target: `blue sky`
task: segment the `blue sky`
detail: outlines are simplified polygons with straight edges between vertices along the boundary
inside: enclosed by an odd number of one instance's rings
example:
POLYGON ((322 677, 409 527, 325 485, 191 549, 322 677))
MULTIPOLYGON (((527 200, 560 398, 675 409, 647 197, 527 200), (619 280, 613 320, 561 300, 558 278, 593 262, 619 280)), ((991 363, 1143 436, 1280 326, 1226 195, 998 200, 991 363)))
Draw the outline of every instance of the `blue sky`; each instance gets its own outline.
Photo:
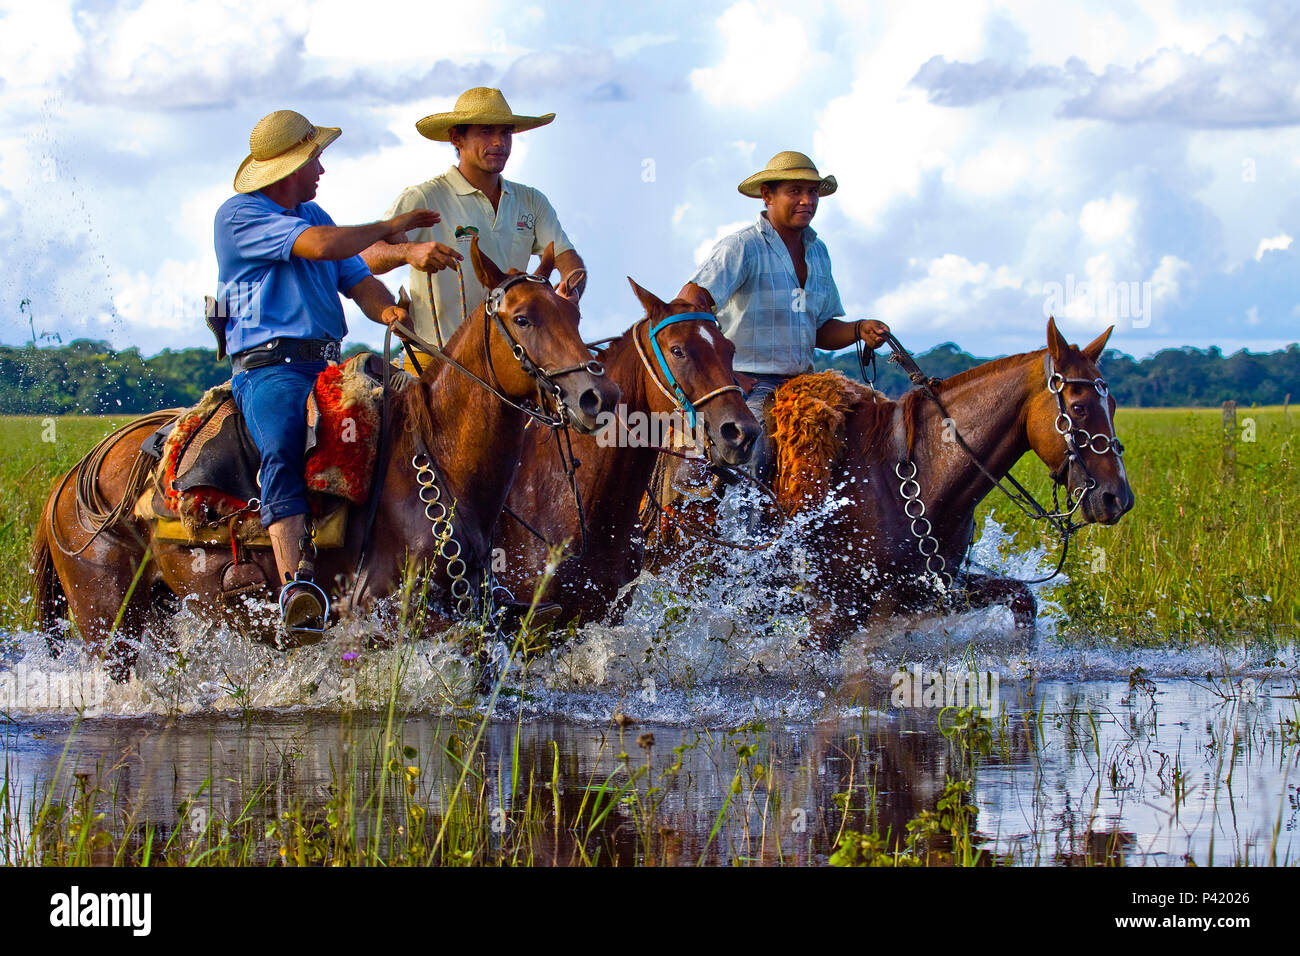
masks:
MULTIPOLYGON (((47 2, 0 5, 0 341, 16 345, 41 332, 102 338, 145 351, 210 344, 199 304, 216 283, 211 228, 258 117, 291 107, 344 134, 327 152, 318 202, 341 224, 376 220, 402 188, 446 169, 452 149, 420 138, 413 124, 475 84, 500 87, 518 113, 557 112, 553 125, 518 135, 506 175, 544 190, 591 270, 582 319, 592 337, 614 334, 640 316, 625 275, 669 299, 718 237, 752 220, 762 205, 739 195, 735 185, 782 149, 807 151, 841 188, 822 202, 814 226, 827 244, 848 316, 882 318, 916 351, 949 340, 985 356, 1042 347, 1048 309, 1073 341, 1087 342, 1113 321, 1112 347, 1140 356, 1174 346, 1275 349, 1300 338, 1300 55, 1300 11, 1283 3, 818 3, 453 3, 47 2)), ((350 339, 378 343, 378 330, 349 306, 350 339)), ((406 270, 384 277, 396 289, 406 270)))

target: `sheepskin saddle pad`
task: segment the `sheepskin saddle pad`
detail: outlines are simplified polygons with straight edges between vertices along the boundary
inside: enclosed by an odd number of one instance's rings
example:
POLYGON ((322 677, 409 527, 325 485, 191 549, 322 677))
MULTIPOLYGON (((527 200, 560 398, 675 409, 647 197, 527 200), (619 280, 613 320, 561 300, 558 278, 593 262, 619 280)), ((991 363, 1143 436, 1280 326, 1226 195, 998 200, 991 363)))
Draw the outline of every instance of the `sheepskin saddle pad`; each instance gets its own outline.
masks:
MULTIPOLYGON (((142 500, 149 517, 177 519, 190 536, 239 516, 238 537, 258 537, 262 530, 255 510, 246 509, 249 501, 259 497, 260 456, 227 382, 208 391, 197 405, 145 441, 144 450, 159 458, 154 484, 142 500)), ((371 353, 361 353, 344 364, 328 366, 317 379, 305 410, 308 425, 305 452, 305 475, 312 513, 320 517, 344 504, 364 502, 369 494, 378 443, 382 386, 378 383, 382 359, 371 353)))

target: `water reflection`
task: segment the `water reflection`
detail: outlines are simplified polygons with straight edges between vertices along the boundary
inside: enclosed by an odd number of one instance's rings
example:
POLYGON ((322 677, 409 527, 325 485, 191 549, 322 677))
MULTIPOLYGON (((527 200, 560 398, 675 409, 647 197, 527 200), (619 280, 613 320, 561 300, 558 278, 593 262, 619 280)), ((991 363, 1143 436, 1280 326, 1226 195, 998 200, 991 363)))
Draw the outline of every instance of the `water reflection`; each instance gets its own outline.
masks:
MULTIPOLYGON (((141 841, 150 825, 163 835, 207 822, 255 821, 257 833, 287 813, 324 820, 344 768, 355 765, 358 804, 373 798, 392 760, 384 819, 397 828, 416 804, 439 827, 463 773, 461 815, 470 807, 491 834, 476 862, 643 865, 825 863, 844 833, 876 834, 893 850, 907 845, 908 824, 936 810, 950 781, 967 782, 973 846, 983 863, 1026 865, 1293 863, 1297 814, 1297 702, 1292 684, 1266 681, 1247 700, 1213 685, 1171 681, 1002 685, 1001 711, 984 728, 988 740, 941 732, 937 709, 890 707, 887 684, 856 687, 857 706, 820 722, 786 722, 774 711, 739 729, 700 730, 654 724, 582 725, 555 719, 489 721, 475 750, 478 717, 411 717, 394 725, 386 748, 384 719, 376 715, 250 713, 246 719, 87 719, 71 735, 68 721, 13 719, 1 725, 9 788, 30 808, 51 781, 64 797, 80 786, 90 791, 117 835, 141 841)), ((925 844, 930 862, 947 862, 952 843, 943 834, 925 844)), ((278 842, 271 837, 250 854, 250 862, 275 861, 278 842)), ((356 814, 362 839, 374 833, 375 810, 356 814)))

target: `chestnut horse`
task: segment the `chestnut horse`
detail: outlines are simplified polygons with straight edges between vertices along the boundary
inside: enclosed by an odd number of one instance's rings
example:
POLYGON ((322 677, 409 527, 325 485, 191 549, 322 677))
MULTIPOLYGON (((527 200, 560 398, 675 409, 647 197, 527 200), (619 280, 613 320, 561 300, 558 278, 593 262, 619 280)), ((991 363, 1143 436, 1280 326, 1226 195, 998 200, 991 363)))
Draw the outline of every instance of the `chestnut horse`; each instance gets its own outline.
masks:
MULTIPOLYGON (((378 492, 379 499, 363 567, 358 568, 365 536, 365 505, 352 506, 343 547, 318 553, 315 580, 343 600, 333 607, 366 608, 398 590, 411 560, 437 596, 424 626, 431 631, 466 613, 465 594, 477 605, 480 584, 490 564, 490 536, 515 473, 531 411, 520 406, 536 398, 583 431, 596 428, 598 414, 616 407, 619 392, 592 360, 578 333, 578 307, 555 292, 546 278, 554 268, 549 246, 536 273, 503 272, 472 242, 471 264, 490 297, 455 331, 446 353, 479 383, 447 363, 428 358, 421 376, 391 398, 391 448, 378 492)), ((132 664, 135 646, 131 641, 158 597, 193 595, 214 610, 221 605, 221 569, 229 547, 208 549, 153 538, 151 525, 133 516, 129 507, 93 538, 81 521, 80 495, 69 491, 87 481, 80 472, 92 458, 101 465, 89 481, 101 503, 132 502, 144 488, 138 464, 141 443, 157 423, 150 418, 125 426, 103 453, 83 459, 47 502, 34 544, 38 621, 48 630, 64 607, 84 639, 99 653, 110 652, 118 677, 132 664), (204 549, 213 552, 207 560, 195 560, 204 549)), ((249 552, 267 581, 277 580, 270 550, 249 552)))
POLYGON ((573 474, 579 498, 571 494, 565 469, 550 433, 530 428, 520 468, 493 540, 503 552, 505 568, 497 577, 527 600, 548 559, 548 546, 568 542, 568 554, 545 591, 544 598, 560 604, 567 619, 577 615, 589 620, 604 613, 621 587, 640 573, 643 555, 638 509, 658 458, 661 429, 646 424, 673 421, 676 429, 691 432, 711 462, 735 465, 747 461, 759 429, 733 372, 734 345, 724 337, 713 316, 680 299, 667 304, 628 278, 647 314, 602 352, 606 372, 622 392, 621 422, 608 415, 606 425, 594 436, 576 436, 572 449, 582 466, 573 474))
POLYGON ((949 607, 977 608, 1001 603, 1011 608, 1018 628, 1033 628, 1037 611, 1033 595, 1023 581, 960 571, 974 532, 974 509, 1026 452, 1033 451, 1067 492, 1066 512, 1051 516, 1058 529, 1078 515, 1086 522, 1114 524, 1134 503, 1112 422, 1116 405, 1096 367, 1112 328, 1082 349, 1069 345, 1049 318, 1046 349, 994 360, 929 386, 941 406, 917 388, 895 403, 866 387, 820 375, 795 378, 777 391, 776 401, 778 461, 777 494, 783 508, 790 513, 821 507, 832 494, 837 504, 815 518, 816 530, 799 543, 806 554, 813 642, 830 650, 869 619, 933 608, 937 594, 946 596, 949 607), (807 390, 810 399, 803 407, 825 408, 828 393, 814 394, 819 386, 847 397, 840 420, 802 425, 809 442, 826 446, 825 436, 836 429, 836 451, 801 461, 781 437, 799 432, 798 393, 807 390))

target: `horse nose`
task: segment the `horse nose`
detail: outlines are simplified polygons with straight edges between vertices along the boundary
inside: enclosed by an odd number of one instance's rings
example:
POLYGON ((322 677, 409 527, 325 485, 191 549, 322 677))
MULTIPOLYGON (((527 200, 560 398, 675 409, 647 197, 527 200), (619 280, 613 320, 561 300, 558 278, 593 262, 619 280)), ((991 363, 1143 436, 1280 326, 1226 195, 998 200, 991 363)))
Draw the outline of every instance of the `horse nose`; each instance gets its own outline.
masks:
POLYGON ((733 420, 725 421, 719 430, 722 441, 734 452, 737 463, 747 461, 751 453, 760 430, 758 425, 752 422, 740 423, 733 420))
POLYGON ((612 411, 617 405, 621 395, 616 386, 598 379, 594 384, 582 391, 578 400, 578 407, 582 413, 594 419, 602 412, 612 411))

